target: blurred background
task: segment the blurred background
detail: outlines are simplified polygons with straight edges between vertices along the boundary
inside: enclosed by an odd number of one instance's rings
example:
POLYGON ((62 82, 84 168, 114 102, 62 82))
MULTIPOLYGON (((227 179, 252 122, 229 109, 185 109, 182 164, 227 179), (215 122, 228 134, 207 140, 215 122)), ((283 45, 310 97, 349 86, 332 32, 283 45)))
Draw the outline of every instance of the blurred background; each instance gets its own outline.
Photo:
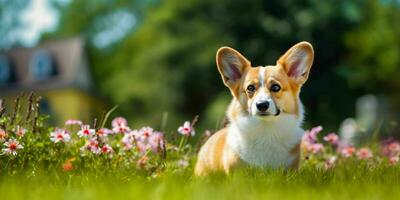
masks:
POLYGON ((316 52, 314 64, 308 81, 302 90, 301 97, 306 109, 305 128, 321 124, 330 131, 341 131, 343 135, 358 131, 372 133, 377 130, 386 134, 396 134, 399 130, 398 122, 400 103, 400 0, 302 0, 298 1, 278 0, 227 1, 195 0, 0 0, 0 97, 10 104, 14 97, 24 92, 35 91, 42 96, 42 112, 52 115, 51 123, 62 124, 65 119, 78 118, 90 122, 115 105, 119 106, 113 115, 125 115, 133 126, 150 125, 159 128, 166 122, 168 128, 174 129, 184 120, 190 120, 196 115, 200 116, 198 126, 202 129, 216 130, 223 122, 226 108, 231 98, 227 88, 223 85, 215 64, 215 53, 220 46, 230 46, 242 52, 255 66, 274 64, 280 55, 297 42, 305 40, 313 44, 316 52))

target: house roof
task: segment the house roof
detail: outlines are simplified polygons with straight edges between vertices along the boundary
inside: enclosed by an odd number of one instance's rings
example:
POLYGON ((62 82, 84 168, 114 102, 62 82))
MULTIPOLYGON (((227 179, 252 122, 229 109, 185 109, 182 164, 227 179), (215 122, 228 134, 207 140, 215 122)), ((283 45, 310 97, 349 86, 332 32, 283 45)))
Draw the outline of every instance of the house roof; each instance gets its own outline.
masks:
POLYGON ((89 90, 91 86, 92 82, 85 55, 84 48, 84 42, 82 38, 78 37, 55 40, 49 40, 31 48, 14 48, 6 51, 0 52, 0 55, 5 55, 11 64, 11 67, 15 77, 15 82, 0 86, 0 94, 2 95, 8 93, 19 93, 25 91, 40 91, 52 89, 72 87, 76 87, 80 89, 89 90), (36 80, 32 73, 30 66, 33 58, 37 52, 44 52, 42 51, 48 52, 51 56, 52 60, 55 64, 57 72, 55 75, 43 80, 36 80))

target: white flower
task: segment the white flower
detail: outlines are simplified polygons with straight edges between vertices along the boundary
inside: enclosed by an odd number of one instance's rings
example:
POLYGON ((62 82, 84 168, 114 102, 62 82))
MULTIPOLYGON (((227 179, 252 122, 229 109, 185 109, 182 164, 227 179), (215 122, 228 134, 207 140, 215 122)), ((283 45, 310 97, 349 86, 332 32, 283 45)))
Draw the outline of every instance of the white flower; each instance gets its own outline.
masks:
POLYGON ((183 135, 189 135, 193 136, 195 135, 195 131, 193 127, 191 125, 189 121, 185 121, 182 127, 181 125, 178 129, 178 132, 183 135))
POLYGON ((152 136, 154 131, 153 128, 149 127, 142 127, 139 131, 139 135, 140 135, 138 139, 138 140, 142 141, 146 141, 150 136, 152 136))
POLYGON ((64 129, 57 129, 59 128, 55 129, 55 131, 51 132, 50 135, 50 140, 55 143, 62 142, 66 142, 70 141, 71 138, 70 137, 69 133, 64 129))
POLYGON ((90 125, 82 125, 81 128, 81 130, 77 133, 79 137, 86 137, 86 138, 94 135, 96 131, 94 130, 96 129, 90 129, 90 125))
POLYGON ((163 149, 164 145, 164 138, 163 133, 159 132, 154 132, 148 139, 148 143, 150 146, 153 152, 156 153, 163 149))
POLYGON ((13 156, 17 155, 17 150, 19 149, 23 149, 23 146, 20 144, 19 143, 16 139, 9 139, 8 141, 4 143, 5 148, 2 149, 2 153, 4 154, 15 155, 13 156))

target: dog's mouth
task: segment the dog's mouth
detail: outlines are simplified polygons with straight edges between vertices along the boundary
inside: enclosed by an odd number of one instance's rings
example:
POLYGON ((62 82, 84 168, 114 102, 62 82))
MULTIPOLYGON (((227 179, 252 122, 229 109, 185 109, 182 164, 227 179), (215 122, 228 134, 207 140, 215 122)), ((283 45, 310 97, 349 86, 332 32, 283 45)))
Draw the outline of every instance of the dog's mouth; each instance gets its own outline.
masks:
POLYGON ((280 115, 281 111, 278 107, 276 113, 264 112, 257 112, 257 115, 262 117, 271 116, 275 116, 275 117, 280 115))

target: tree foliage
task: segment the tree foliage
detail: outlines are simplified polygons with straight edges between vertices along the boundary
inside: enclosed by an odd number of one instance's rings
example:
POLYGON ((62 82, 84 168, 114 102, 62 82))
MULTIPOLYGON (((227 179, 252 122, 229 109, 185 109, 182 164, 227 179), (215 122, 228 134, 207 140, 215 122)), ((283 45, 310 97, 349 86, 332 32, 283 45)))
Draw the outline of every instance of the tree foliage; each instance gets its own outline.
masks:
POLYGON ((264 1, 260 0, 248 1, 177 0, 151 1, 136 0, 105 1, 73 1, 65 7, 60 7, 61 21, 58 31, 46 37, 72 36, 80 33, 87 39, 89 56, 99 91, 113 104, 120 104, 120 112, 134 117, 136 122, 154 123, 160 121, 163 112, 169 112, 169 121, 204 113, 203 122, 214 125, 230 99, 227 89, 223 86, 215 66, 215 53, 219 46, 230 46, 237 49, 250 59, 254 66, 274 64, 277 58, 292 45, 298 41, 307 40, 313 44, 316 52, 315 63, 311 73, 311 78, 304 88, 302 96, 307 109, 308 122, 318 121, 329 125, 336 124, 344 118, 353 115, 353 103, 356 97, 366 91, 372 91, 364 83, 368 80, 377 84, 389 74, 391 81, 397 80, 399 57, 399 27, 395 20, 399 17, 398 5, 390 6, 377 0, 361 1, 329 0, 325 1, 311 0, 292 1, 280 0, 264 1), (103 19, 110 14, 123 10, 135 17, 135 25, 119 40, 106 47, 98 48, 93 38, 112 22, 103 19), (355 86, 353 82, 362 83, 355 86))

